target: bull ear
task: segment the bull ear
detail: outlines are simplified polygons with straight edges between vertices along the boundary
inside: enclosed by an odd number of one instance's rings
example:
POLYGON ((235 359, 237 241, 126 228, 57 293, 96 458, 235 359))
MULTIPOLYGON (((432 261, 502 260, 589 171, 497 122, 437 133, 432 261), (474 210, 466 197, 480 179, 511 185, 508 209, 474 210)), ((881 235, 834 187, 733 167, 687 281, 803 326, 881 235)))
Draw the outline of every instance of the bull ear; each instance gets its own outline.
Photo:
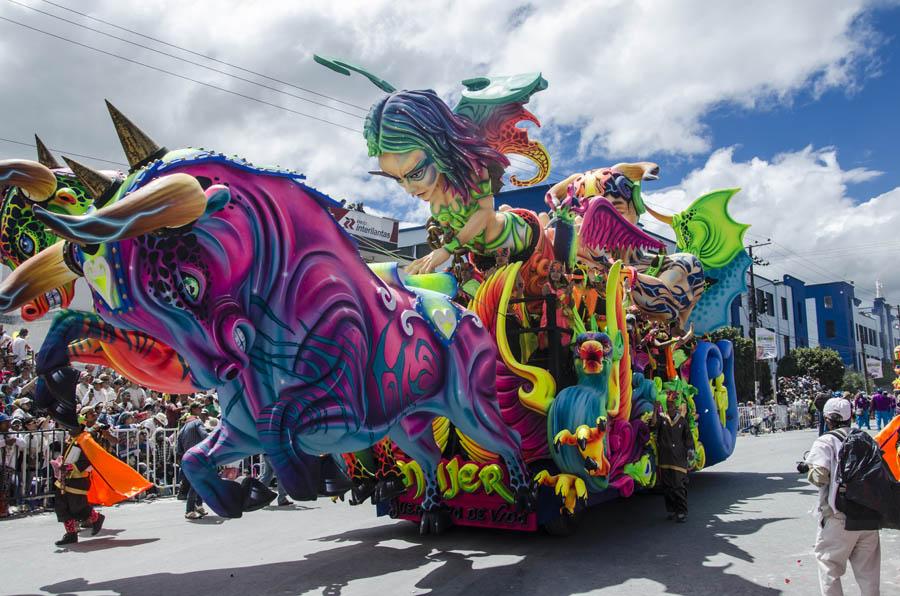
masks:
POLYGON ((56 191, 57 181, 55 175, 48 167, 38 162, 27 160, 1 160, 0 165, 0 186, 11 186, 19 188, 30 201, 42 202, 48 199, 56 191))
POLYGON ((659 176, 659 168, 658 164, 651 162, 642 162, 628 163, 625 162, 614 165, 609 169, 620 172, 630 179, 633 182, 639 182, 643 180, 657 180, 659 176))

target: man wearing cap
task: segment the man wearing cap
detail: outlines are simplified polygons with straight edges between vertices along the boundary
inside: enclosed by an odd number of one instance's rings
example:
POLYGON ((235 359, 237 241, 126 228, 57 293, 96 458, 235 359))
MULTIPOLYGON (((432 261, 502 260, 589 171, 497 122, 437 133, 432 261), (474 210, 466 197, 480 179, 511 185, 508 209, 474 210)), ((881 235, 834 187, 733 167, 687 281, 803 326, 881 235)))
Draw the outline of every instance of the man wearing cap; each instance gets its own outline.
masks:
MULTIPOLYGON (((177 436, 177 450, 179 462, 189 450, 201 442, 208 436, 209 432, 199 416, 203 406, 201 402, 195 401, 190 403, 186 419, 177 436)), ((183 475, 182 484, 188 487, 185 518, 189 520, 195 520, 207 514, 206 510, 202 507, 202 502, 197 492, 190 484, 187 477, 183 475)))
POLYGON ((819 523, 814 550, 817 559, 821 594, 828 596, 843 595, 841 580, 849 560, 863 596, 879 595, 880 573, 880 542, 878 530, 849 531, 845 529, 846 516, 837 509, 839 455, 844 441, 850 432, 851 406, 849 401, 840 397, 828 399, 823 408, 823 415, 828 431, 814 441, 806 460, 809 481, 819 488, 818 519, 819 523))
POLYGON ((15 433, 10 432, 11 418, 0 411, 0 518, 9 516, 7 499, 15 478, 15 470, 18 453, 26 447, 24 440, 15 433))

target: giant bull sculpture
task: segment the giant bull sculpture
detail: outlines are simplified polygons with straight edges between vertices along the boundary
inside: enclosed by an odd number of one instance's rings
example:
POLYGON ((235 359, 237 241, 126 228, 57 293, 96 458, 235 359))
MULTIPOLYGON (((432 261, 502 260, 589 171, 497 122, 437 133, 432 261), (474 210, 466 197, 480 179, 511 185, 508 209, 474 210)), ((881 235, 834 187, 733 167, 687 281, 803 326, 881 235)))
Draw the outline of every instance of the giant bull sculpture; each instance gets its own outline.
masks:
MULTIPOLYGON (((217 388, 224 421, 209 438, 186 454, 182 464, 193 486, 216 513, 231 518, 263 505, 272 497, 253 479, 239 484, 219 478, 216 467, 262 451, 270 456, 280 480, 293 498, 310 499, 317 497, 319 456, 366 449, 387 435, 422 467, 427 482, 422 531, 439 531, 444 525, 436 476, 440 455, 431 431, 433 418, 446 415, 465 435, 502 457, 521 506, 529 506, 534 497, 520 452, 518 435, 503 423, 494 393, 496 347, 478 317, 434 292, 412 290, 374 275, 359 258, 355 245, 326 209, 332 201, 304 184, 301 174, 256 168, 246 162, 205 151, 171 151, 135 170, 115 189, 107 205, 84 216, 57 214, 35 205, 35 216, 65 241, 52 245, 22 264, 0 287, 0 311, 10 311, 43 292, 83 276, 91 287, 98 321, 84 323, 98 334, 135 329, 169 346, 186 360, 196 385, 217 388)), ((48 356, 38 361, 39 388, 65 400, 72 379, 66 362, 48 356)), ((16 182, 37 202, 50 193, 51 172, 34 168, 16 182)))

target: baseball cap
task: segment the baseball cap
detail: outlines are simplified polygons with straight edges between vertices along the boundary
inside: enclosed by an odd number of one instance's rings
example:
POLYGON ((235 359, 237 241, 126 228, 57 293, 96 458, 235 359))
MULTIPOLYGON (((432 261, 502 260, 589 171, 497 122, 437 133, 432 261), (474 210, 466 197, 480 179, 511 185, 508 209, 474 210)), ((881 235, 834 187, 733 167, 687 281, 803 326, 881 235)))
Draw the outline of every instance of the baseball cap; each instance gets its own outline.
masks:
POLYGON ((2 412, 0 412, 0 423, 11 420, 9 416, 6 414, 2 412))
POLYGON ((842 398, 831 398, 826 403, 823 409, 823 415, 827 418, 833 414, 837 414, 843 422, 851 419, 851 407, 850 402, 842 398))

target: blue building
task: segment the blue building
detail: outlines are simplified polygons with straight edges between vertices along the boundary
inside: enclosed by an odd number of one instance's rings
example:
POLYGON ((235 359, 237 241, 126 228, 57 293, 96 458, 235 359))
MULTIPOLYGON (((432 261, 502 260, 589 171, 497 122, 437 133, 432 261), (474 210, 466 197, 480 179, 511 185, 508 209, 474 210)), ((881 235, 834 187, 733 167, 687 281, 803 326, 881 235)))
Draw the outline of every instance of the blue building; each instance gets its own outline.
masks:
POLYGON ((836 350, 846 366, 857 368, 859 363, 855 316, 856 309, 861 303, 855 298, 854 285, 843 281, 808 285, 805 289, 806 297, 814 301, 816 317, 815 328, 818 345, 836 350))

